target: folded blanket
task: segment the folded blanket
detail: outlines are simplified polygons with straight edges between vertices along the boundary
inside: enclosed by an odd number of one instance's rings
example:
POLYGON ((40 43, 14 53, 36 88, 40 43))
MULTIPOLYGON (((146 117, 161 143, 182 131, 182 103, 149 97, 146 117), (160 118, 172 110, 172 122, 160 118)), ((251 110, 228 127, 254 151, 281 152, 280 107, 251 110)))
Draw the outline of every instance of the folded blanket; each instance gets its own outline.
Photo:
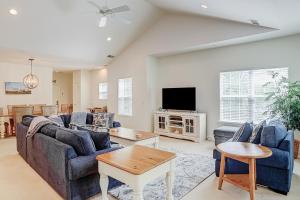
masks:
POLYGON ((58 126, 62 126, 60 124, 54 121, 43 116, 39 116, 34 118, 33 119, 29 127, 27 132, 26 137, 31 137, 35 135, 43 126, 50 124, 54 124, 58 126))
POLYGON ((87 114, 86 112, 73 112, 71 117, 71 121, 70 124, 81 125, 82 125, 86 124, 87 114))

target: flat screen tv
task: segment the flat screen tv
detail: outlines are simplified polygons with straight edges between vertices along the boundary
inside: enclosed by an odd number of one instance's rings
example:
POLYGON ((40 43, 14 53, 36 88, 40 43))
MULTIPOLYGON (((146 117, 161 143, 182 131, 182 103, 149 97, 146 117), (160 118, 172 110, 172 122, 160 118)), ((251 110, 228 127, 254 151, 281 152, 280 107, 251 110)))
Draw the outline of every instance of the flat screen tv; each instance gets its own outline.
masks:
POLYGON ((188 87, 184 88, 163 88, 162 91, 162 108, 165 109, 178 110, 195 111, 196 109, 196 88, 194 87, 188 87))

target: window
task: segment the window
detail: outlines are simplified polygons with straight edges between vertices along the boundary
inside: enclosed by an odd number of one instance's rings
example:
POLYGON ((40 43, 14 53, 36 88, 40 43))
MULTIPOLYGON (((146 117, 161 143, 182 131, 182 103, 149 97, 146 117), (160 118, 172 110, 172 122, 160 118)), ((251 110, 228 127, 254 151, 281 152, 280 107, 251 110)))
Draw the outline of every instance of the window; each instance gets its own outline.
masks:
POLYGON ((126 115, 131 116, 132 114, 132 78, 126 78, 124 79, 119 79, 118 84, 118 111, 119 115, 126 115))
POLYGON ((283 76, 288 78, 288 68, 278 68, 274 69, 264 69, 256 70, 240 71, 224 72, 220 73, 220 120, 228 122, 242 122, 249 121, 258 122, 267 117, 262 114, 267 110, 267 106, 270 105, 271 101, 266 101, 267 93, 274 91, 274 86, 272 76, 273 73, 279 73, 279 76, 283 76), (266 85, 269 81, 271 83, 266 85))
POLYGON ((106 100, 108 96, 108 85, 105 81, 104 83, 99 83, 99 99, 102 100, 106 100))

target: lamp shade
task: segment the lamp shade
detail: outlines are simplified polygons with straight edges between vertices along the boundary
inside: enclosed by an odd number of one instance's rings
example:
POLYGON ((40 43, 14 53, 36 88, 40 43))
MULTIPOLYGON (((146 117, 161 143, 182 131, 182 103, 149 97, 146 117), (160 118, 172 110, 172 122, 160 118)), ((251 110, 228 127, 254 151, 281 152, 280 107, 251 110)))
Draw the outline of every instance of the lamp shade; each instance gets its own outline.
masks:
POLYGON ((32 73, 32 63, 34 59, 30 58, 32 59, 29 59, 29 60, 31 64, 31 70, 30 74, 28 74, 23 78, 23 82, 26 87, 30 89, 32 89, 36 88, 39 84, 39 80, 37 76, 32 73))

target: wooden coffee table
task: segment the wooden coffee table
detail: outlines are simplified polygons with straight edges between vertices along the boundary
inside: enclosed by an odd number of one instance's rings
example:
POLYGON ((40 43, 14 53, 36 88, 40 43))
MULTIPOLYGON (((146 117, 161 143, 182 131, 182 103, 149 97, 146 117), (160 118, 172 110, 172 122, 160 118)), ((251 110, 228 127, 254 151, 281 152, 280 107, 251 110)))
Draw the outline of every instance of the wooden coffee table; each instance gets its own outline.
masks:
POLYGON ((110 129, 110 137, 111 141, 118 143, 124 146, 129 146, 137 144, 140 145, 150 145, 156 148, 158 147, 159 139, 159 135, 151 132, 139 131, 127 128, 120 127, 118 128, 110 129))
POLYGON ((222 153, 221 160, 219 180, 219 184, 218 188, 220 191, 224 180, 247 191, 250 193, 250 200, 254 200, 255 196, 256 182, 256 159, 261 158, 266 158, 271 156, 272 152, 269 148, 250 143, 232 142, 227 142, 217 145, 217 150, 222 153), (225 158, 230 158, 244 163, 249 164, 249 174, 224 174, 225 168, 225 158))
POLYGON ((143 200, 143 189, 146 184, 155 179, 159 177, 166 176, 167 190, 167 200, 173 200, 172 191, 174 179, 175 161, 176 154, 144 146, 138 145, 134 145, 129 147, 128 147, 108 153, 97 156, 96 158, 98 161, 98 168, 100 176, 100 186, 102 193, 102 200, 108 200, 107 194, 108 184, 109 183, 108 176, 120 181, 130 186, 133 190, 133 194, 134 200, 143 200))

